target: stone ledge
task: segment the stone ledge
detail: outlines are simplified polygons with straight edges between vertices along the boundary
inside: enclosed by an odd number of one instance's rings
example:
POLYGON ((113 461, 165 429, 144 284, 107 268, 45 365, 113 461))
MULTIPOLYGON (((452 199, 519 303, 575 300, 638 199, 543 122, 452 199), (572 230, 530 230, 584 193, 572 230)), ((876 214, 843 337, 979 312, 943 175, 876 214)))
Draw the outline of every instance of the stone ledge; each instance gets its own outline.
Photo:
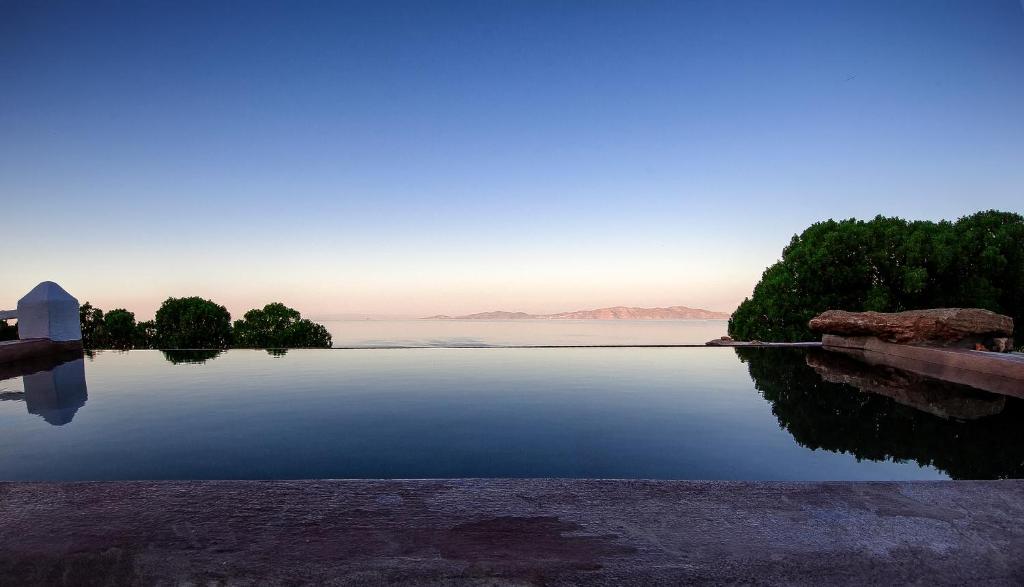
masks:
POLYGON ((1012 553, 1024 552, 1024 481, 863 483, 798 483, 473 479, 401 481, 272 481, 56 483, 0 483, 0 584, 327 584, 616 585, 753 583, 766 584, 1020 584, 1024 579, 1024 560, 1012 553))
POLYGON ((54 341, 47 339, 21 339, 23 340, 0 341, 0 364, 41 360, 45 361, 48 357, 62 357, 72 353, 82 354, 83 346, 81 341, 54 341))
POLYGON ((874 337, 886 342, 941 347, 954 347, 1005 351, 1012 350, 1013 318, 978 308, 936 308, 891 313, 875 312, 852 312, 840 310, 828 310, 811 319, 807 325, 813 332, 850 337, 874 337))

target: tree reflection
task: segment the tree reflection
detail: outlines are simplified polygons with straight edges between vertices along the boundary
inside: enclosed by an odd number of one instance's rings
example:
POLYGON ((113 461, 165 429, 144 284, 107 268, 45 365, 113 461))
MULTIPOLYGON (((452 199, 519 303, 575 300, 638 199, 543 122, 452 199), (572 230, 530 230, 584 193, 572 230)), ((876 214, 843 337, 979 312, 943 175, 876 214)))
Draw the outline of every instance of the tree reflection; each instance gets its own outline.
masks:
POLYGON ((755 386, 772 405, 772 411, 782 428, 788 431, 799 444, 808 448, 851 454, 858 459, 875 460, 915 461, 923 466, 934 466, 956 479, 982 479, 1019 478, 1024 476, 1024 400, 1010 397, 993 396, 956 386, 945 386, 898 370, 876 371, 874 376, 846 363, 833 364, 823 350, 736 348, 737 356, 747 365, 755 386), (972 419, 962 420, 951 414, 922 409, 922 405, 953 405, 965 399, 970 401, 972 419), (884 390, 892 381, 909 381, 916 390, 902 396, 892 394, 882 395, 864 380, 879 383, 884 390), (820 367, 824 364, 835 374, 828 382, 808 362, 820 367), (853 376, 841 370, 845 367, 854 372, 853 376))
POLYGON ((163 350, 161 351, 165 359, 173 364, 202 364, 214 359, 225 351, 218 349, 192 349, 184 350, 180 349, 178 350, 163 350))

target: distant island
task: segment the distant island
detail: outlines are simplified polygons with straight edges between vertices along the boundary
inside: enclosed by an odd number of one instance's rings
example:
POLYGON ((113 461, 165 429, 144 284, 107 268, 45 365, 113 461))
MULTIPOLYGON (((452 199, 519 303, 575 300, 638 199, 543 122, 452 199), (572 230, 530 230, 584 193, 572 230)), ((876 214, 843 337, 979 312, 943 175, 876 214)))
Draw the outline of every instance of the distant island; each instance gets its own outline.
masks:
POLYGON ((617 306, 613 307, 549 314, 530 314, 522 312, 494 311, 458 316, 438 315, 420 319, 426 320, 592 320, 691 320, 728 319, 731 315, 726 312, 719 312, 683 306, 673 306, 661 308, 646 308, 617 306))

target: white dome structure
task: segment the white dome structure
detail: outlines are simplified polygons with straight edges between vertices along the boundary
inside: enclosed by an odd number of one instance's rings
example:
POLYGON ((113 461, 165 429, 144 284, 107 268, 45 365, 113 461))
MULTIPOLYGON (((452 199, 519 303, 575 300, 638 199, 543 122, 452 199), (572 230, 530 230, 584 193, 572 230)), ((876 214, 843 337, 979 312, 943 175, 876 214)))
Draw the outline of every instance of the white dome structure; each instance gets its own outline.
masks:
POLYGON ((18 333, 20 339, 34 339, 41 338, 56 341, 81 341, 81 333, 78 300, 54 282, 46 281, 39 284, 17 302, 18 333))

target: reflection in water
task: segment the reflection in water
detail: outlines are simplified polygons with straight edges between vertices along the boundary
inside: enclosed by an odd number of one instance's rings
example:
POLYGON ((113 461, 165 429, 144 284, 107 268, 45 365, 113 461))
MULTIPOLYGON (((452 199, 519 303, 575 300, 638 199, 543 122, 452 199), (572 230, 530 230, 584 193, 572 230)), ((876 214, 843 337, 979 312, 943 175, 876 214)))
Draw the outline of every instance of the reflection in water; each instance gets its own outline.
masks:
POLYGON ((51 370, 23 376, 25 395, 28 412, 40 416, 50 424, 59 426, 70 422, 79 408, 85 405, 87 398, 84 364, 84 359, 80 358, 57 366, 51 370))
POLYGON ((912 460, 923 466, 930 465, 944 471, 955 479, 1019 478, 1024 475, 1024 399, 993 396, 958 386, 938 385, 921 377, 896 370, 865 372, 864 368, 825 356, 825 351, 806 352, 798 349, 773 349, 737 348, 735 353, 747 364, 755 386, 772 405, 772 411, 781 425, 804 447, 851 454, 859 459, 904 461, 912 460))
POLYGON ((615 345, 650 345, 694 344, 698 345, 726 334, 727 320, 351 320, 347 321, 325 320, 321 321, 330 333, 335 347, 357 348, 376 347, 494 347, 517 346, 615 345))
POLYGON ((218 349, 190 349, 188 350, 163 350, 161 351, 165 359, 173 364, 202 364, 217 357, 225 351, 218 349))
POLYGON ((273 357, 282 357, 286 355, 289 349, 283 348, 273 348, 269 349, 265 349, 268 354, 273 357))
MULTIPOLYGON (((61 371, 48 381, 27 381, 25 387, 33 396, 30 408, 56 424, 74 418, 68 426, 50 426, 15 402, 0 401, 0 480, 556 477, 561 478, 760 479, 797 480, 844 479, 931 479, 948 476, 932 467, 920 468, 916 463, 860 462, 838 451, 853 451, 867 458, 930 458, 961 476, 997 476, 1011 470, 998 451, 1020 451, 1024 443, 1000 441, 1013 436, 1002 420, 1020 411, 1021 400, 1008 399, 1000 413, 959 424, 841 384, 825 382, 804 362, 806 354, 767 349, 743 365, 730 349, 433 349, 392 351, 294 350, 281 360, 257 350, 217 353, 170 353, 175 360, 217 358, 207 365, 172 365, 160 351, 98 352, 88 364, 88 407, 75 412, 86 400, 80 361, 77 386, 61 371), (765 392, 775 409, 753 389, 748 368, 764 390, 788 377, 797 389, 765 392), (968 446, 979 446, 979 455, 956 453, 954 431, 964 429, 968 446), (881 431, 859 421, 863 417, 881 421, 881 431), (810 451, 797 443, 828 447, 830 451, 810 451), (822 389, 800 389, 805 380, 822 389), (902 413, 903 422, 885 423, 902 413), (996 422, 990 430, 974 425, 996 422), (835 399, 821 398, 831 388, 835 399)), ((0 390, 21 392, 24 371, 12 382, 0 382, 0 390)))
POLYGON ((886 396, 901 404, 947 419, 972 420, 1000 413, 1005 409, 1006 396, 988 393, 972 388, 931 378, 888 366, 872 366, 842 354, 819 350, 808 352, 806 361, 825 381, 846 384, 865 392, 886 396))
POLYGON ((88 398, 85 376, 84 361, 80 352, 77 358, 55 365, 49 364, 46 370, 23 374, 23 392, 7 392, 0 395, 0 400, 25 401, 28 412, 40 416, 47 422, 55 426, 60 426, 71 422, 78 409, 85 405, 88 398))

